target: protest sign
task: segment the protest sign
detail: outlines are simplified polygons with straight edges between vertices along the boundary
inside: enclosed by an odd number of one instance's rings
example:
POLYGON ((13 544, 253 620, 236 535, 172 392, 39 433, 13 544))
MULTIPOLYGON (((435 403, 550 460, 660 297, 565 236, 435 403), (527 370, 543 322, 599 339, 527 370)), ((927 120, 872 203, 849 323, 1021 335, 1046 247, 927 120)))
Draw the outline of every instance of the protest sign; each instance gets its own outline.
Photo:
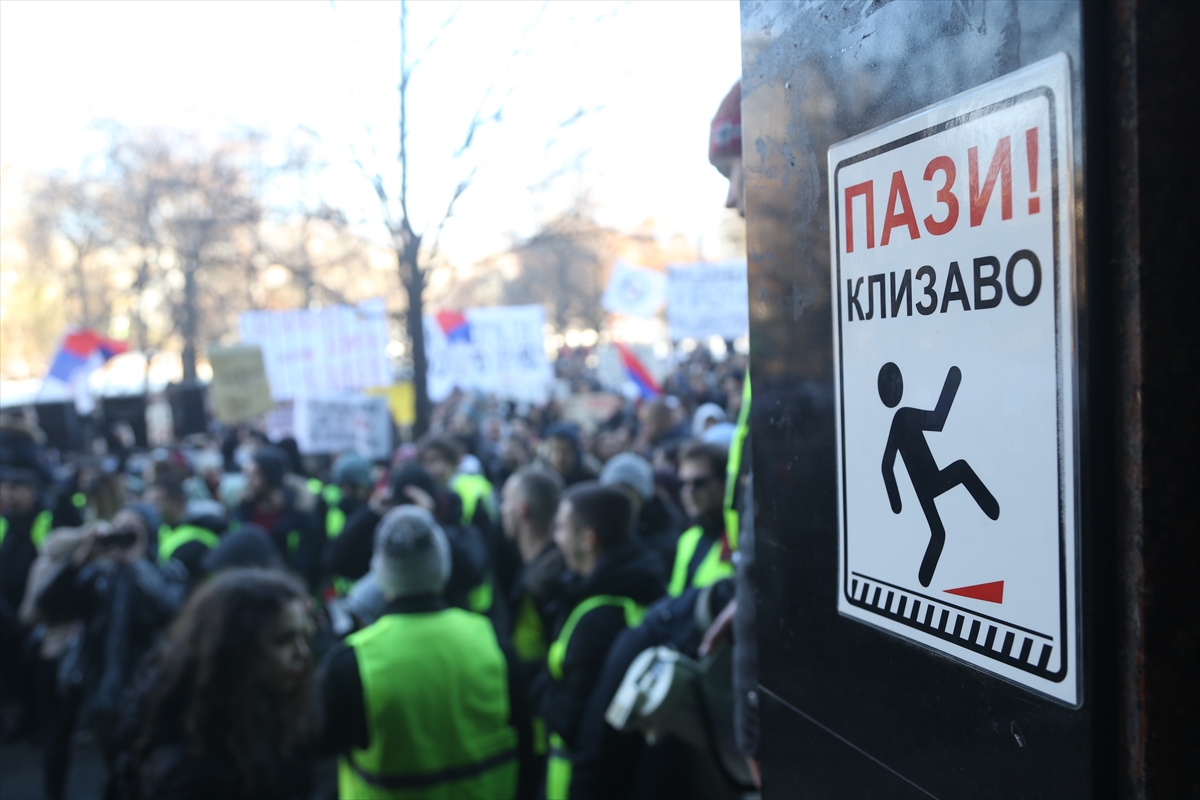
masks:
POLYGON ((368 395, 385 397, 394 422, 399 426, 412 426, 416 421, 415 406, 415 394, 414 387, 411 381, 403 381, 390 386, 378 387, 372 387, 365 390, 368 395))
POLYGON ((426 350, 429 366, 427 381, 429 396, 435 403, 444 399, 456 388, 487 392, 502 398, 538 403, 545 400, 553 374, 545 352, 543 328, 544 312, 540 305, 468 309, 464 312, 443 312, 425 317, 426 350))
POLYGON ((273 403, 264 364, 263 350, 255 344, 211 349, 208 355, 213 374, 210 392, 217 418, 224 423, 236 423, 257 417, 271 410, 273 403))
POLYGON ((563 402, 563 417, 568 421, 576 423, 585 432, 593 432, 602 424, 623 408, 625 401, 621 396, 606 392, 572 393, 563 402))
POLYGON ((337 454, 352 451, 371 459, 386 459, 391 455, 392 439, 391 415, 385 398, 356 395, 327 397, 305 397, 294 400, 292 422, 294 434, 301 452, 308 454, 337 454))
POLYGON ((667 274, 629 263, 622 260, 616 260, 607 287, 602 299, 602 307, 607 311, 618 313, 633 317, 646 318, 655 316, 667 298, 667 274))
POLYGON ((336 306, 313 310, 246 312, 240 315, 239 324, 242 342, 261 345, 272 395, 275 400, 285 400, 316 391, 337 392, 391 384, 392 374, 386 351, 388 340, 385 305, 383 299, 372 299, 354 306, 336 306))
POLYGON ((716 335, 728 340, 746 334, 748 330, 748 306, 747 269, 745 259, 724 262, 671 265, 669 269, 668 294, 668 320, 671 339, 677 341, 685 338, 704 339, 716 335))

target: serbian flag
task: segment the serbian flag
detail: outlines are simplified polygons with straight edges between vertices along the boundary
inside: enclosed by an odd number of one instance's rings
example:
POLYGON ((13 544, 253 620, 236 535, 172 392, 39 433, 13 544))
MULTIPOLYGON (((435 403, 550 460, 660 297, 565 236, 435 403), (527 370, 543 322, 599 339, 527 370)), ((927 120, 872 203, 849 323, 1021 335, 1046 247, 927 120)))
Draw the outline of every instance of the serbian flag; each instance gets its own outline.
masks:
POLYGON ((91 363, 95 366, 102 364, 116 355, 125 352, 127 348, 126 343, 101 336, 88 328, 68 333, 61 343, 49 370, 49 376, 70 383, 74 374, 91 363))
POLYGON ((438 324, 449 343, 471 343, 471 326, 464 313, 452 311, 440 311, 435 316, 438 324))
POLYGON ((633 351, 625 345, 620 343, 613 343, 617 349, 626 372, 630 379, 635 383, 644 399, 653 399, 658 397, 663 393, 661 388, 651 373, 633 351))

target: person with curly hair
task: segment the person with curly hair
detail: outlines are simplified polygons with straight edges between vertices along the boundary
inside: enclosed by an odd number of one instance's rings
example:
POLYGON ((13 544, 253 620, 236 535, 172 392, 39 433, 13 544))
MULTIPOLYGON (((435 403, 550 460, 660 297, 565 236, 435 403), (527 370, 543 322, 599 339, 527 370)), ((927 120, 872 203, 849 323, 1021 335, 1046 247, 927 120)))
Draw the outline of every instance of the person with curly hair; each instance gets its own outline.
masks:
POLYGON ((312 663, 309 641, 311 623, 304 585, 294 578, 277 570, 241 568, 223 571, 192 596, 142 674, 133 706, 135 737, 124 768, 124 794, 137 798, 295 798, 309 796, 309 771, 301 750, 313 730, 312 663))

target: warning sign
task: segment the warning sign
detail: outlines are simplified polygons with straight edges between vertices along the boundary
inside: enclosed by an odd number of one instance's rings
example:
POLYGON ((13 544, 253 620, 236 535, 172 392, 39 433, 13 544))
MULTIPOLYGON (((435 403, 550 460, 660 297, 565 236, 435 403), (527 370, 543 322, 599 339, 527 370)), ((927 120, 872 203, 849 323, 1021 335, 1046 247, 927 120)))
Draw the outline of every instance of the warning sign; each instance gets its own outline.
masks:
POLYGON ((839 612, 1076 707, 1081 703, 1076 578, 1076 431, 1074 361, 1072 158, 1070 136, 1069 62, 1061 54, 830 148, 829 158, 839 474, 839 612))

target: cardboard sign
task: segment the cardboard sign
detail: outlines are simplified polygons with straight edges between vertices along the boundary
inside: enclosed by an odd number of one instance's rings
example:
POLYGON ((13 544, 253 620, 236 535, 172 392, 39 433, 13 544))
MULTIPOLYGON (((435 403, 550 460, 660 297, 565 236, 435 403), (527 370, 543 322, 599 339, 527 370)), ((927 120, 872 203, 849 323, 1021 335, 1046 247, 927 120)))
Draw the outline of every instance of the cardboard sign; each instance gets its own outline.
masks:
POLYGON ((385 305, 383 299, 372 299, 354 306, 336 306, 313 310, 246 312, 240 315, 239 324, 242 342, 261 345, 273 398, 280 401, 318 392, 339 392, 391 384, 392 374, 386 351, 388 336, 385 305))
POLYGON ((639 318, 647 318, 654 317, 667 299, 667 274, 617 259, 614 265, 602 302, 603 310, 639 318))
POLYGON ((370 459, 383 460, 390 456, 392 448, 391 414, 385 397, 347 395, 339 397, 306 397, 295 400, 293 404, 293 431, 300 450, 305 454, 338 454, 352 451, 370 459))
POLYGON ((671 265, 669 269, 668 296, 668 324, 671 338, 676 341, 686 338, 702 340, 715 335, 730 340, 748 333, 748 303, 747 268, 745 259, 709 264, 671 265))
POLYGON ((265 369, 262 349, 256 345, 239 345, 210 350, 208 355, 213 374, 210 393, 217 418, 227 424, 237 423, 258 417, 271 410, 273 403, 265 369))
POLYGON ((544 311, 540 305, 468 309, 463 312, 445 312, 425 317, 426 350, 429 364, 427 383, 429 397, 436 402, 443 400, 456 388, 486 392, 502 398, 539 403, 546 399, 553 376, 544 345, 544 311))
POLYGON ((1062 54, 829 148, 839 509, 839 612, 1070 705, 1081 703, 1076 565, 1076 413, 1074 363, 1074 220, 1068 61, 1062 54))

